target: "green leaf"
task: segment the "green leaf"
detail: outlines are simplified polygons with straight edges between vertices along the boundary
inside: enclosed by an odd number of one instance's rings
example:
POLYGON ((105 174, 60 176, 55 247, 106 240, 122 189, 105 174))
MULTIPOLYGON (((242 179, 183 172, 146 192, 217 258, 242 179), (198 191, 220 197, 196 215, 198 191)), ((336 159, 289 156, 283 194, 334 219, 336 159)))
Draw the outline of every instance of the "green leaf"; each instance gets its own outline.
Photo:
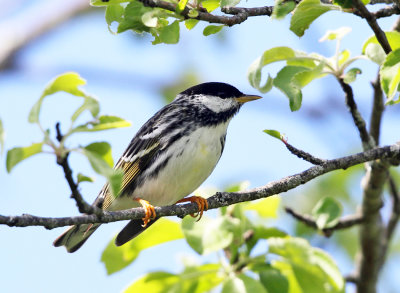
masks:
POLYGON ((242 273, 241 274, 232 276, 225 281, 222 288, 222 293, 256 293, 254 292, 261 293, 268 293, 264 287, 260 282, 260 281, 254 279, 242 273))
POLYGON ((177 6, 176 7, 176 12, 178 13, 182 12, 185 8, 187 4, 188 0, 179 0, 179 2, 177 6))
POLYGON ((321 15, 326 12, 332 10, 339 10, 338 6, 332 5, 323 4, 318 0, 305 0, 300 2, 294 10, 293 15, 291 19, 290 30, 294 32, 299 37, 303 36, 305 31, 309 27, 311 23, 321 15))
POLYGON ((330 228, 337 224, 342 213, 342 208, 340 203, 333 198, 329 197, 326 197, 318 201, 316 205, 312 211, 312 215, 316 222, 318 229, 330 228))
POLYGON ((140 252, 151 247, 167 242, 184 238, 179 223, 164 218, 160 218, 156 224, 151 226, 133 240, 124 245, 119 247, 115 246, 114 239, 111 240, 103 252, 101 258, 101 260, 104 264, 109 275, 121 270, 130 264, 139 256, 140 252))
POLYGON ((268 266, 263 270, 259 273, 261 282, 267 290, 268 293, 288 293, 289 291, 289 283, 287 277, 284 276, 279 270, 274 268, 270 266, 268 266))
POLYGON ((253 62, 250 66, 248 72, 248 77, 247 75, 250 84, 255 88, 260 91, 260 92, 265 93, 271 90, 273 84, 273 80, 268 74, 268 78, 264 86, 261 86, 261 72, 263 65, 262 67, 261 61, 262 63, 262 58, 259 58, 253 62))
POLYGON ((111 4, 106 7, 105 18, 108 25, 108 28, 110 32, 114 34, 115 32, 114 33, 111 29, 111 25, 114 21, 116 22, 120 22, 123 18, 124 11, 124 7, 119 4, 111 4))
POLYGON ((117 31, 119 33, 123 32, 130 29, 138 33, 146 32, 150 32, 150 28, 143 24, 142 17, 145 13, 154 10, 149 7, 145 7, 141 2, 137 1, 131 1, 125 8, 123 18, 120 22, 117 31))
POLYGON ((171 273, 160 271, 156 271, 158 272, 153 272, 145 275, 137 280, 124 291, 124 293, 133 293, 144 292, 159 293, 170 292, 171 288, 179 282, 180 280, 179 276, 171 273))
POLYGON ((217 32, 221 31, 224 26, 225 25, 218 25, 220 26, 214 25, 208 25, 208 26, 204 28, 203 33, 204 36, 210 36, 208 35, 219 33, 217 32))
POLYGON ((98 100, 92 97, 88 96, 86 96, 85 98, 84 96, 84 101, 82 105, 77 109, 73 115, 72 114, 71 121, 74 122, 85 110, 89 110, 91 113, 93 118, 96 118, 98 115, 100 111, 100 106, 98 100))
POLYGON ((77 177, 77 181, 78 183, 85 182, 93 182, 96 180, 92 177, 91 177, 81 174, 83 173, 78 173, 77 177))
POLYGON ((396 93, 400 83, 400 49, 396 49, 398 50, 393 51, 387 55, 386 59, 382 66, 380 70, 380 79, 383 90, 387 96, 387 102, 392 101, 396 93))
POLYGON ((0 154, 2 154, 4 150, 4 143, 5 137, 5 133, 2 121, 0 118, 0 154))
POLYGON ((358 68, 353 68, 346 72, 346 73, 343 77, 343 81, 348 84, 354 82, 356 80, 357 76, 357 75, 362 73, 360 69, 358 68))
POLYGON ((304 71, 309 70, 305 67, 291 66, 286 66, 280 70, 273 82, 274 86, 281 90, 289 99, 289 102, 291 111, 296 111, 301 108, 302 98, 302 94, 300 89, 292 82, 292 78, 297 74, 304 71))
POLYGON ((224 7, 231 7, 235 6, 240 3, 241 0, 221 0, 221 5, 219 6, 224 7))
POLYGON ((264 93, 268 92, 271 88, 273 84, 273 80, 270 76, 264 86, 260 86, 261 78, 261 71, 263 67, 271 63, 281 61, 287 61, 287 64, 299 67, 304 67, 312 69, 316 66, 315 62, 311 59, 303 52, 294 50, 288 47, 275 47, 264 52, 262 56, 256 59, 250 66, 248 72, 248 79, 251 85, 255 88, 264 93))
POLYGON ((112 168, 113 164, 111 153, 111 149, 108 143, 104 142, 98 143, 93 143, 89 145, 82 149, 82 153, 87 157, 94 171, 99 174, 107 178, 110 185, 111 194, 116 197, 118 196, 121 188, 123 173, 121 170, 116 170, 112 168))
POLYGON ((31 156, 42 152, 42 149, 43 143, 35 143, 27 147, 16 147, 12 149, 7 152, 6 165, 7 172, 11 172, 11 171, 15 166, 15 165, 31 156))
POLYGON ((133 0, 90 0, 90 5, 95 6, 109 6, 121 3, 130 2, 133 0))
POLYGON ((256 226, 255 228, 255 232, 254 237, 257 239, 267 239, 273 237, 285 237, 289 236, 283 231, 279 229, 274 227, 256 226))
POLYGON ((127 127, 131 126, 131 122, 128 121, 116 116, 103 115, 99 117, 94 121, 89 122, 83 125, 80 125, 71 130, 72 133, 77 132, 89 132, 106 130, 116 128, 120 128, 127 127))
POLYGON ((319 40, 321 42, 329 40, 340 40, 346 35, 352 31, 351 27, 341 27, 341 28, 334 30, 328 30, 324 36, 319 40))
MULTIPOLYGON (((389 32, 385 32, 386 37, 393 51, 400 48, 400 32, 394 31, 387 31, 389 32)), ((380 46, 378 47, 381 47, 379 42, 378 41, 375 35, 372 35, 368 40, 364 42, 362 49, 362 54, 366 54, 366 50, 369 44, 376 44, 380 46)), ((383 52, 383 49, 381 48, 382 50, 383 52)))
POLYGON ((325 62, 320 62, 319 65, 314 68, 310 70, 305 70, 295 74, 292 79, 292 84, 296 87, 300 89, 304 87, 308 84, 315 79, 323 77, 325 75, 323 72, 325 66, 325 62))
POLYGON ((238 219, 227 217, 219 217, 215 219, 211 219, 207 217, 204 217, 198 222, 194 219, 190 217, 185 217, 182 221, 182 229, 188 244, 199 254, 205 254, 225 248, 231 244, 234 238, 235 230, 239 229, 240 222, 238 219))
POLYGON ((92 143, 86 146, 85 149, 100 156, 111 168, 115 165, 114 164, 111 151, 111 147, 109 143, 105 142, 94 142, 96 143, 92 143))
POLYGON ((161 42, 168 44, 174 44, 178 43, 179 39, 180 30, 179 21, 177 20, 171 24, 160 29, 159 30, 159 37, 161 42))
POLYGON ((173 274, 165 272, 153 272, 148 274, 134 282, 125 292, 130 292, 134 293, 141 292, 163 292, 161 293, 168 292, 175 293, 182 292, 201 293, 209 291, 221 283, 223 279, 218 273, 221 267, 221 264, 203 264, 205 265, 187 267, 181 274, 173 274))
POLYGON ((275 3, 271 17, 274 19, 282 19, 294 9, 296 5, 294 1, 276 0, 275 1, 275 3))
POLYGON ((272 266, 280 271, 289 281, 291 289, 298 289, 294 292, 302 292, 313 293, 328 292, 335 293, 344 292, 344 280, 337 266, 330 256, 318 248, 312 248, 305 239, 297 238, 270 238, 267 240, 269 247, 269 252, 282 256, 282 260, 273 262, 272 266))
POLYGON ((79 97, 87 97, 85 93, 78 88, 80 86, 86 84, 86 81, 80 77, 77 73, 72 72, 68 72, 58 76, 51 81, 46 87, 40 98, 34 105, 31 110, 29 114, 28 121, 31 123, 39 123, 39 116, 42 103, 44 98, 49 95, 53 94, 60 91, 63 91, 79 97))
POLYGON ((201 2, 203 7, 208 11, 206 12, 211 12, 217 8, 220 7, 220 0, 206 0, 201 2))
POLYGON ((188 30, 191 30, 192 29, 198 24, 199 20, 195 19, 189 19, 185 21, 185 25, 188 30))
POLYGON ((255 201, 250 202, 245 205, 245 210, 251 210, 256 211, 259 216, 266 218, 277 218, 278 213, 278 209, 280 205, 280 197, 276 196, 272 196, 264 199, 262 199, 255 201))

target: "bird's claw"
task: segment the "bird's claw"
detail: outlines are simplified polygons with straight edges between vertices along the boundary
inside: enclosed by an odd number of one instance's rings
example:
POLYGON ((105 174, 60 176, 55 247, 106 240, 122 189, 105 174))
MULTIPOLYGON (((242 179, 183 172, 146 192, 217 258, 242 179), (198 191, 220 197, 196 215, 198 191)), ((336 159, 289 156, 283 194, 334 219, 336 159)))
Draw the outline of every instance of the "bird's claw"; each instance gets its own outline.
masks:
POLYGON ((197 196, 193 196, 185 198, 184 198, 178 201, 177 203, 188 202, 196 203, 198 207, 198 211, 199 212, 195 213, 189 215, 195 218, 198 217, 197 221, 199 221, 202 217, 204 211, 208 210, 208 204, 207 199, 197 196))
POLYGON ((143 223, 142 227, 145 228, 150 221, 155 219, 156 218, 156 214, 154 206, 149 203, 148 201, 138 198, 134 200, 138 201, 141 204, 145 211, 145 216, 143 219, 142 217, 143 223))

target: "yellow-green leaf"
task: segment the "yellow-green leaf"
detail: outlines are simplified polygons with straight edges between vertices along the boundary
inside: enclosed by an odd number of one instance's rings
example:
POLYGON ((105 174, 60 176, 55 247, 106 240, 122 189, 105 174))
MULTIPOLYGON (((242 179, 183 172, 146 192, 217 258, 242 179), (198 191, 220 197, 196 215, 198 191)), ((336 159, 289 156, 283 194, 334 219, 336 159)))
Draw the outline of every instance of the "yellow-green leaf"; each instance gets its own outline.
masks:
POLYGON ((16 147, 12 149, 7 152, 6 164, 6 168, 9 173, 15 166, 15 165, 31 156, 42 152, 42 149, 43 143, 35 143, 27 147, 16 147))
POLYGON ((101 258, 101 260, 104 264, 109 275, 121 270, 130 264, 139 256, 140 252, 151 247, 167 242, 184 238, 179 223, 169 220, 165 218, 161 218, 153 225, 147 229, 132 241, 131 241, 124 245, 119 247, 115 246, 114 239, 111 240, 103 252, 101 258))

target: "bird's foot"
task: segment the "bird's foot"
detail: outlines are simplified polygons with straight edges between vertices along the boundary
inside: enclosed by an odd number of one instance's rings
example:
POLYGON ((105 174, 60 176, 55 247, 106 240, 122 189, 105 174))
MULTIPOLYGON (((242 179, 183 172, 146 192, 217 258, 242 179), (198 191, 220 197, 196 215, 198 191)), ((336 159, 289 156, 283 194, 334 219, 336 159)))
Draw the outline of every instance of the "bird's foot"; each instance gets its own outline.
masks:
POLYGON ((146 227, 148 223, 156 218, 156 213, 153 205, 151 205, 148 201, 138 198, 134 199, 135 200, 139 202, 141 204, 145 211, 145 216, 143 219, 142 217, 143 223, 142 227, 146 227))
POLYGON ((198 221, 201 219, 204 211, 208 210, 208 204, 207 199, 197 196, 192 196, 190 197, 184 198, 178 201, 177 202, 177 203, 188 202, 195 202, 198 206, 198 212, 190 215, 195 218, 196 217, 200 217, 196 220, 198 221))

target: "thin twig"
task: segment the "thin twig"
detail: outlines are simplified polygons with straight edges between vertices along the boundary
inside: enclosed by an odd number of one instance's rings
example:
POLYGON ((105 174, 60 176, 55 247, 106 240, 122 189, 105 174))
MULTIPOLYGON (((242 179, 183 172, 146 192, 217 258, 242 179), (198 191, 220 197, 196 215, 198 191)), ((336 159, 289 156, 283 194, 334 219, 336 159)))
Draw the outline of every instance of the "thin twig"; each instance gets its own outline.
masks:
POLYGON ((315 157, 312 155, 302 150, 296 148, 290 144, 288 143, 286 139, 282 139, 282 141, 290 152, 298 157, 315 165, 321 165, 325 163, 326 161, 326 160, 315 157))
MULTIPOLYGON (((396 144, 377 148, 360 153, 327 161, 322 165, 314 166, 302 172, 269 183, 264 186, 246 191, 229 193, 230 192, 219 192, 208 199, 209 209, 214 209, 232 204, 264 198, 293 189, 331 171, 341 169, 346 169, 353 166, 378 159, 385 159, 393 157, 400 157, 400 145, 396 144)), ((38 226, 43 226, 50 229, 70 225, 90 223, 105 223, 131 219, 140 219, 145 216, 145 212, 143 208, 134 208, 134 209, 111 212, 103 212, 99 214, 83 215, 75 217, 56 218, 38 217, 30 215, 14 216, 4 216, 0 215, 0 224, 17 227, 38 226)), ((155 207, 155 210, 158 217, 171 216, 177 216, 182 217, 199 211, 196 203, 190 203, 190 204, 155 207)))
MULTIPOLYGON (((80 213, 92 214, 95 213, 100 214, 101 210, 87 203, 84 199, 80 192, 79 193, 78 184, 74 180, 72 175, 72 171, 70 167, 68 162, 68 158, 69 154, 68 153, 64 156, 58 155, 57 158, 57 164, 63 168, 64 174, 70 188, 71 192, 71 198, 75 200, 77 206, 80 213)), ((60 128, 60 123, 56 123, 56 138, 60 143, 63 138, 60 128)))
POLYGON ((337 78, 342 88, 345 93, 345 98, 346 104, 352 116, 354 123, 357 127, 362 143, 364 151, 365 150, 371 149, 375 147, 375 143, 369 134, 367 130, 365 121, 358 110, 357 106, 354 99, 353 91, 350 85, 344 82, 343 78, 337 78))
MULTIPOLYGON (((351 216, 347 216, 340 219, 337 224, 331 227, 322 229, 321 231, 326 237, 330 237, 334 231, 349 228, 359 224, 362 223, 363 219, 362 216, 358 215, 349 215, 351 216)), ((318 228, 317 224, 315 220, 312 216, 306 214, 302 214, 295 211, 291 208, 289 207, 285 207, 285 211, 292 216, 298 220, 306 225, 315 229, 319 229, 318 228)))
POLYGON ((385 34, 378 24, 376 20, 376 19, 375 15, 370 13, 363 3, 359 0, 353 0, 352 2, 354 6, 360 13, 363 18, 365 18, 369 25, 373 31, 379 43, 380 43, 386 54, 389 54, 392 50, 387 39, 385 34))

